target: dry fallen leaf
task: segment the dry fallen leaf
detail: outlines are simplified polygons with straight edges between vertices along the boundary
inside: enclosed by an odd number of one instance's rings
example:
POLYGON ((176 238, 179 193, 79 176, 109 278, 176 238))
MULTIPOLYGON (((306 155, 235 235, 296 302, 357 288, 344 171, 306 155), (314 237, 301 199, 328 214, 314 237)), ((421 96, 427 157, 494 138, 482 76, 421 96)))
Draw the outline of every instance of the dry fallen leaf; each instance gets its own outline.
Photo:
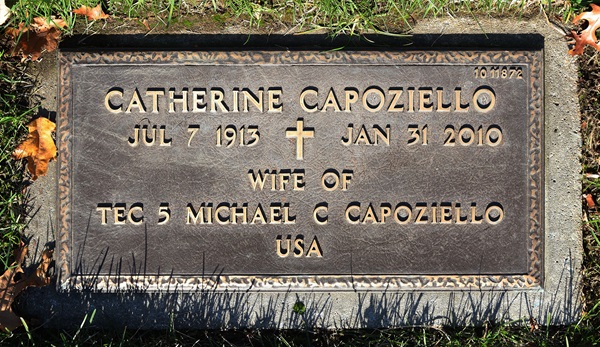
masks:
POLYGON ((148 23, 148 20, 146 19, 145 18, 142 22, 142 23, 149 32, 151 29, 148 23))
POLYGON ((0 25, 4 24, 8 19, 11 13, 10 8, 7 7, 5 3, 5 0, 0 0, 0 25))
POLYGON ((530 317, 530 332, 535 332, 533 331, 539 330, 539 323, 534 319, 536 318, 530 317))
POLYGON ((592 195, 593 194, 585 194, 585 198, 588 209, 594 209, 596 206, 594 199, 592 195))
POLYGON ((15 298, 26 288, 30 286, 44 286, 50 284, 50 278, 48 275, 48 269, 52 260, 52 250, 47 250, 42 253, 42 260, 35 272, 27 277, 23 278, 24 272, 21 266, 27 253, 27 248, 22 242, 20 246, 15 252, 15 262, 12 267, 4 272, 0 279, 0 330, 5 331, 12 331, 22 325, 21 319, 12 311, 12 304, 15 298))
POLYGON ((87 16, 88 20, 92 20, 105 19, 109 18, 109 15, 108 15, 103 12, 100 4, 97 5, 97 6, 93 8, 83 5, 78 9, 76 9, 72 11, 73 13, 87 16))
POLYGON ((15 150, 12 155, 14 159, 20 159, 27 158, 27 166, 28 170, 32 175, 33 180, 46 174, 48 167, 48 163, 52 160, 56 158, 57 150, 52 135, 56 128, 56 124, 45 118, 40 117, 28 124, 29 133, 27 137, 15 150))
POLYGON ((578 24, 582 20, 586 20, 588 24, 587 28, 582 31, 580 35, 573 31, 572 30, 570 35, 575 41, 575 45, 568 53, 572 55, 581 55, 586 45, 590 45, 600 51, 600 46, 596 37, 595 33, 598 28, 600 28, 600 6, 591 3, 592 11, 581 13, 573 19, 573 24, 578 24))
POLYGON ((63 28, 67 26, 67 24, 64 20, 56 18, 53 15, 50 19, 50 24, 45 18, 39 17, 35 17, 31 26, 36 29, 43 31, 48 30, 52 28, 63 28))
POLYGON ((13 51, 13 56, 21 53, 23 61, 29 57, 33 60, 37 60, 44 51, 50 52, 54 50, 58 47, 58 43, 61 33, 60 28, 66 27, 66 21, 52 17, 49 23, 46 19, 39 17, 35 17, 29 27, 25 27, 24 23, 20 23, 18 28, 7 28, 5 32, 14 39, 18 41, 13 51))
POLYGON ((6 28, 5 31, 6 35, 7 35, 13 38, 13 39, 17 37, 28 30, 27 28, 24 28, 24 23, 20 23, 18 28, 10 27, 6 28))
POLYGON ((52 28, 46 31, 42 31, 35 33, 26 32, 19 41, 15 53, 21 52, 24 61, 28 56, 33 60, 37 60, 43 52, 49 52, 53 51, 58 47, 58 43, 61 33, 58 29, 52 28))

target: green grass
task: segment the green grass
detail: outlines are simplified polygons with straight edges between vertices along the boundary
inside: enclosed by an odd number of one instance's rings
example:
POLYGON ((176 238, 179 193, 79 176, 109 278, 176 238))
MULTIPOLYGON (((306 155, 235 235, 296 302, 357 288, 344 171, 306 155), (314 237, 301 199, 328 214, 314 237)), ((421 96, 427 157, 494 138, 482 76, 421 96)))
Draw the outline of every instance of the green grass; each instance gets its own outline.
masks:
MULTIPOLYGON (((584 176, 583 183, 583 194, 591 194, 596 204, 600 203, 600 179, 598 175, 600 171, 600 119, 598 112, 600 108, 600 87, 597 82, 597 78, 600 74, 600 58, 597 52, 592 53, 589 49, 579 59, 580 70, 579 75, 579 93, 580 109, 582 117, 582 163, 584 176)), ((585 208, 585 220, 583 224, 583 248, 584 252, 583 267, 583 278, 582 282, 584 296, 583 309, 587 312, 580 323, 570 329, 583 332, 582 336, 586 337, 592 343, 600 344, 598 336, 594 342, 593 335, 600 336, 600 211, 599 207, 585 208)))
POLYGON ((65 346, 122 346, 276 346, 450 346, 455 347, 468 346, 592 346, 600 343, 593 330, 587 333, 569 328, 540 327, 533 330, 528 327, 515 327, 503 325, 485 325, 479 328, 466 328, 456 329, 441 327, 418 327, 399 329, 343 330, 333 331, 315 330, 305 331, 299 330, 283 331, 243 330, 222 332, 218 331, 179 331, 172 329, 161 331, 138 331, 124 328, 122 331, 89 329, 91 313, 82 322, 81 327, 72 332, 64 331, 22 328, 11 337, 0 338, 0 344, 10 346, 20 345, 29 346, 37 345, 42 346, 50 345, 65 346))
MULTIPOLYGON (((204 346, 229 345, 278 346, 338 345, 407 346, 566 346, 585 346, 600 345, 600 213, 596 210, 587 211, 588 221, 584 223, 584 314, 579 322, 567 327, 548 327, 542 322, 520 326, 486 324, 479 328, 418 327, 400 329, 325 331, 271 331, 249 330, 229 332, 190 332, 171 329, 159 332, 119 331, 100 331, 88 328, 94 316, 90 313, 77 331, 58 331, 26 326, 11 335, 0 336, 0 344, 9 346, 20 345, 56 345, 61 346, 94 345, 118 346, 122 345, 157 346, 188 345, 204 346)), ((443 17, 451 15, 503 17, 508 16, 520 17, 543 7, 550 17, 569 21, 589 4, 587 0, 572 0, 557 4, 549 1, 531 2, 524 0, 520 2, 488 0, 481 1, 419 0, 414 1, 372 0, 271 0, 260 1, 240 0, 113 0, 103 2, 105 11, 120 21, 147 19, 168 32, 170 26, 180 25, 189 30, 202 29, 202 23, 195 25, 194 18, 207 18, 222 26, 232 23, 244 23, 249 33, 256 27, 283 24, 298 31, 325 30, 333 35, 344 34, 354 35, 375 32, 394 34, 405 32, 417 19, 443 17)), ((33 115, 31 100, 34 84, 27 74, 26 66, 4 55, 6 48, 0 48, 0 231, 0 262, 6 269, 12 261, 12 251, 22 237, 25 205, 22 164, 11 159, 10 154, 26 132, 25 124, 33 115)), ((596 114, 600 108, 600 90, 597 78, 600 74, 598 55, 587 54, 580 59, 581 72, 581 110, 586 125, 582 127, 584 152, 582 159, 585 173, 597 174, 600 169, 600 121, 596 114)), ((29 23, 37 16, 49 18, 53 15, 66 20, 69 26, 65 34, 95 25, 82 16, 74 16, 71 11, 83 5, 96 6, 98 0, 17 0, 12 7, 14 14, 8 25, 17 26, 19 22, 29 23)), ((583 191, 600 197, 600 179, 587 179, 583 191)))
POLYGON ((27 132, 25 124, 31 117, 32 111, 29 106, 29 96, 34 84, 31 79, 26 73, 24 64, 6 62, 4 56, 6 50, 0 47, 0 105, 0 247, 0 264, 3 271, 9 267, 12 261, 12 249, 19 244, 24 226, 24 220, 23 171, 21 163, 13 160, 11 154, 18 142, 27 132))
MULTIPOLYGON (((472 17, 489 16, 519 16, 544 9, 553 17, 560 17, 566 21, 571 19, 589 4, 589 0, 561 1, 559 6, 554 1, 546 0, 531 1, 493 0, 472 1, 432 0, 399 1, 395 0, 315 0, 311 1, 297 0, 113 0, 101 2, 105 11, 115 18, 140 20, 148 19, 168 28, 179 16, 202 15, 217 16, 222 19, 224 14, 235 19, 235 23, 246 23, 250 27, 259 27, 267 23, 284 24, 302 30, 324 29, 333 35, 346 34, 362 34, 370 32, 383 33, 397 33, 405 31, 419 18, 436 18, 441 16, 465 14, 472 17)), ((22 22, 27 25, 36 17, 49 18, 53 15, 66 21, 68 25, 64 30, 68 35, 78 28, 77 23, 89 24, 86 17, 73 15, 72 10, 84 5, 92 7, 98 4, 100 0, 13 0, 13 17, 6 25, 16 26, 22 22)))

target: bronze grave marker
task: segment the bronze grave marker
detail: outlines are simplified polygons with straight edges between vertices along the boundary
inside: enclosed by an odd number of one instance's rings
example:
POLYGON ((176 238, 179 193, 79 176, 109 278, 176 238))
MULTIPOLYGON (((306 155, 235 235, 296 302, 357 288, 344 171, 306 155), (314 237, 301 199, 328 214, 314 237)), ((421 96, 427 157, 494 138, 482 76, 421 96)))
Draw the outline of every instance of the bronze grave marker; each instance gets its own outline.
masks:
POLYGON ((109 291, 136 288, 147 290, 213 288, 217 290, 302 290, 477 289, 539 288, 543 283, 543 84, 542 51, 367 51, 345 52, 272 51, 202 52, 61 52, 60 61, 58 232, 59 286, 64 289, 92 288, 109 291))

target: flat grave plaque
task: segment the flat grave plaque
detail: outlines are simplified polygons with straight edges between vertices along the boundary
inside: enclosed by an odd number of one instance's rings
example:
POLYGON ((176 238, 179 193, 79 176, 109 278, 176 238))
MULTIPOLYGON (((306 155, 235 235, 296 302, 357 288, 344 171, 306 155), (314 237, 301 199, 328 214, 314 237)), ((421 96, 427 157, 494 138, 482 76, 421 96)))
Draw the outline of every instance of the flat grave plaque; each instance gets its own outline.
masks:
POLYGON ((543 286, 543 56, 541 50, 521 51, 368 51, 340 52, 278 51, 128 52, 64 52, 60 53, 58 225, 59 287, 66 290, 196 290, 206 288, 218 290, 309 291, 417 289, 529 289, 543 286))

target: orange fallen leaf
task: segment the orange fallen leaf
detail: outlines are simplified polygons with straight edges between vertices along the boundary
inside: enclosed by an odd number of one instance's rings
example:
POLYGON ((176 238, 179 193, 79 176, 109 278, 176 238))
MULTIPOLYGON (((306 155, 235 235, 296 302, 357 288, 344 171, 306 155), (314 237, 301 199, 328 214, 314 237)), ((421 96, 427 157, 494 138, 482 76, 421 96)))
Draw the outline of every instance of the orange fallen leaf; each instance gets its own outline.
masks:
POLYGON ((574 40, 575 45, 568 53, 571 55, 582 55, 586 45, 590 45, 600 51, 600 46, 596 37, 595 33, 598 28, 600 28, 600 6, 591 3, 592 11, 587 12, 583 12, 573 19, 573 24, 578 24, 582 20, 586 20, 588 24, 587 28, 582 31, 580 35, 573 31, 572 30, 570 35, 574 40))
POLYGON ((56 158, 57 150, 51 133, 55 131, 56 125, 46 118, 37 118, 28 124, 29 133, 27 137, 15 150, 12 155, 14 159, 20 159, 27 158, 27 166, 28 170, 32 175, 33 180, 46 174, 48 167, 48 163, 52 160, 56 158))
POLYGON ((24 23, 20 23, 18 28, 10 27, 9 27, 5 29, 5 33, 9 36, 11 36, 13 39, 16 38, 23 33, 28 31, 29 29, 24 27, 24 23))
POLYGON ((97 6, 93 8, 83 5, 78 9, 76 9, 72 11, 73 13, 87 16, 88 20, 92 20, 105 19, 109 18, 109 15, 108 15, 103 12, 100 4, 97 5, 97 6))
POLYGON ((56 18, 52 16, 49 23, 45 18, 40 17, 36 17, 33 19, 33 23, 31 25, 32 27, 42 31, 48 30, 52 28, 63 28, 67 26, 67 24, 64 20, 56 18))
POLYGON ((23 60, 27 59, 29 56, 33 61, 38 60, 42 53, 54 51, 58 46, 58 41, 60 37, 61 33, 58 29, 52 28, 48 30, 35 33, 27 32, 20 39, 13 54, 14 55, 21 53, 23 60))
POLYGON ((35 272, 24 278, 24 271, 21 266, 27 253, 27 248, 22 242, 20 246, 14 253, 15 261, 10 269, 6 270, 0 278, 0 331, 12 331, 22 325, 21 319, 12 311, 12 304, 15 298, 26 288, 30 286, 44 286, 50 284, 50 278, 48 275, 48 269, 52 260, 52 250, 47 250, 42 253, 42 260, 35 272))
POLYGON ((142 23, 149 32, 151 29, 150 27, 147 19, 144 19, 142 22, 142 23))
POLYGON ((594 209, 596 206, 594 199, 592 195, 593 194, 586 194, 585 197, 586 202, 588 209, 594 209))
POLYGON ((530 332, 535 332, 533 331, 539 330, 539 323, 534 319, 536 318, 530 317, 530 322, 529 320, 530 326, 530 332))
POLYGON ((37 60, 44 51, 50 52, 56 49, 61 35, 60 28, 64 28, 68 24, 63 20, 52 17, 49 23, 45 18, 35 17, 29 27, 24 27, 24 23, 20 23, 18 28, 7 28, 5 32, 14 39, 18 41, 12 53, 13 56, 21 54, 23 61, 29 57, 33 60, 37 60))

